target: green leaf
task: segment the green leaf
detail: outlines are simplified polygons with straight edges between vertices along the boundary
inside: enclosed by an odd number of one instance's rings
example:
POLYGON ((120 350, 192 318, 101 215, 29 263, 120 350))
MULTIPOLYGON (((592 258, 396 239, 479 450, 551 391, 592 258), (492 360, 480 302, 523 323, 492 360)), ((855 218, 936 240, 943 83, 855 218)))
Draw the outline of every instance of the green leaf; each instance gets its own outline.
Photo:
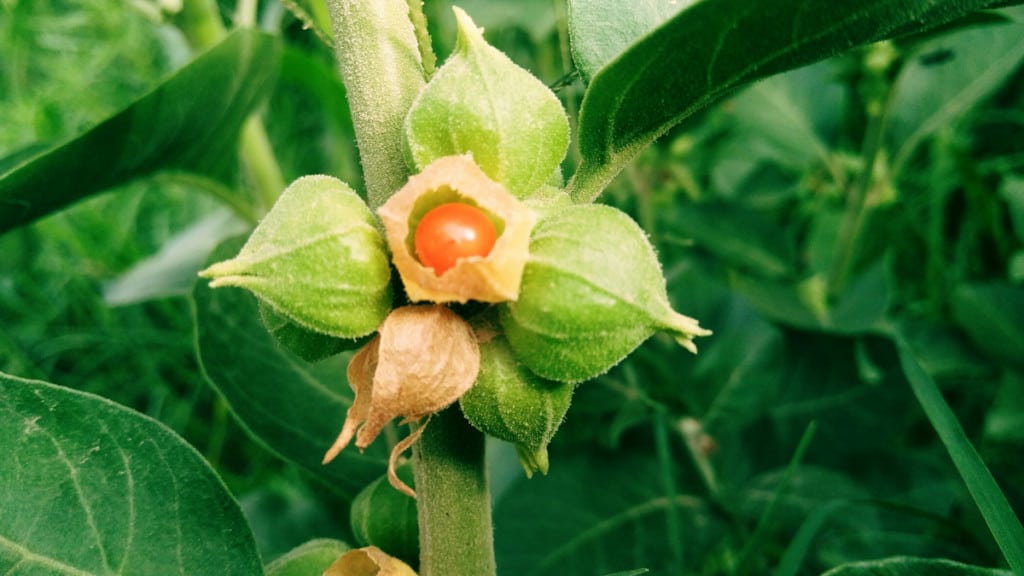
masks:
POLYGON ((841 334, 858 334, 884 331, 885 315, 892 297, 890 289, 886 283, 885 267, 880 263, 859 274, 842 292, 833 304, 828 301, 824 279, 820 275, 810 277, 798 283, 789 283, 737 273, 732 276, 731 287, 763 315, 782 324, 799 328, 841 334))
POLYGON ((1024 43, 1019 41, 1024 34, 1024 25, 1005 23, 975 28, 939 37, 920 45, 915 52, 920 56, 910 61, 901 71, 896 83, 891 108, 890 127, 888 136, 896 152, 893 159, 894 172, 899 172, 919 144, 936 131, 949 126, 991 94, 1017 71, 1024 60, 1024 43), (949 54, 949 58, 937 63, 926 57, 937 54, 949 54))
POLYGON ((521 480, 507 491, 495 509, 495 545, 498 564, 504 573, 528 576, 590 576, 618 571, 630 571, 642 563, 658 574, 681 574, 700 573, 695 565, 721 543, 724 536, 723 528, 703 501, 685 493, 667 497, 662 484, 663 471, 654 456, 633 448, 628 454, 606 452, 563 454, 553 460, 550 474, 543 479, 521 480), (685 538, 675 542, 668 535, 668 514, 676 516, 685 538), (683 570, 673 564, 674 551, 690 561, 692 570, 683 570))
POLYGON ((221 210, 203 218, 172 238, 155 254, 138 262, 127 271, 104 285, 104 299, 107 304, 115 306, 131 304, 158 298, 188 295, 207 255, 218 243, 226 238, 246 231, 247 225, 227 210, 221 210))
POLYGON ((103 398, 41 382, 24 380, 0 373, 0 439, 4 462, 0 470, 0 572, 7 574, 203 574, 216 565, 219 574, 260 575, 261 563, 253 536, 238 505, 219 478, 194 449, 162 424, 103 398))
POLYGON ((986 438, 995 441, 1024 443, 1024 374, 1011 371, 1006 371, 991 407, 986 415, 984 429, 986 438))
POLYGON ((83 134, 33 157, 0 176, 0 233, 28 223, 86 197, 161 171, 191 172, 208 176, 214 191, 244 214, 250 212, 243 200, 231 197, 229 186, 235 177, 237 161, 237 137, 242 124, 269 88, 276 70, 277 44, 273 37, 253 30, 239 30, 179 71, 151 92, 83 134))
MULTIPOLYGON (((379 441, 362 454, 346 450, 328 466, 321 465, 322 457, 339 432, 353 395, 344 375, 348 354, 314 365, 309 364, 281 348, 261 322, 255 298, 241 289, 212 289, 203 281, 196 283, 193 293, 197 348, 204 375, 223 396, 242 425, 272 451, 325 479, 344 496, 351 498, 364 486, 383 473, 387 449, 379 441)), ((211 255, 210 262, 236 254, 243 241, 241 237, 224 242, 211 255)))
POLYGON ((1024 177, 1017 176, 1012 174, 1007 174, 1000 186, 999 193, 1006 203, 1009 211, 1015 234, 1020 241, 1024 244, 1024 177))
POLYGON ((628 48, 638 39, 684 8, 692 4, 696 0, 636 0, 627 3, 616 0, 569 0, 568 5, 570 42, 574 61, 585 81, 589 81, 602 67, 628 48))
POLYGON ((930 576, 1013 576, 1009 571, 977 567, 942 559, 915 558, 909 557, 894 557, 885 559, 846 564, 827 571, 823 576, 920 576, 926 574, 930 576))
POLYGON ((304 543, 268 564, 265 571, 265 576, 312 576, 321 574, 343 554, 351 549, 346 543, 340 541, 328 539, 317 539, 304 543))
POLYGON ((905 375, 915 396, 946 449, 1000 549, 1012 569, 1019 574, 1024 573, 1024 528, 986 465, 970 441, 955 414, 932 379, 916 360, 914 352, 900 337, 897 342, 900 361, 905 375))
POLYGON ((691 237, 704 249, 712 253, 725 262, 766 278, 791 277, 794 273, 796 259, 793 243, 779 232, 779 225, 761 211, 743 209, 734 203, 709 202, 688 206, 686 210, 680 210, 676 216, 675 225, 680 234, 691 237))
POLYGON ((614 176, 646 146, 677 123, 717 101, 740 86, 771 75, 824 59, 849 48, 890 37, 929 29, 989 5, 992 0, 955 0, 938 4, 929 0, 862 0, 837 3, 830 0, 705 0, 678 14, 635 43, 595 74, 587 90, 580 113, 579 144, 582 161, 569 187, 576 201, 590 201, 597 197, 614 176))
POLYGON ((1024 367, 1024 324, 1020 323, 1024 315, 1024 289, 1006 284, 992 283, 988 284, 967 284, 957 287, 951 296, 951 309, 954 322, 965 331, 977 348, 987 355, 1019 367, 1024 367))

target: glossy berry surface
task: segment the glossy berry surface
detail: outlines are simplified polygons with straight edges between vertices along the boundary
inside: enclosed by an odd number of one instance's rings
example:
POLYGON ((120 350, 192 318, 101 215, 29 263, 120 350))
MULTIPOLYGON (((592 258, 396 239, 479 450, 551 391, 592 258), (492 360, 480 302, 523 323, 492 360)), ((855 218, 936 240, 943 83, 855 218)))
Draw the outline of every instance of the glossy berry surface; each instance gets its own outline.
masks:
POLYGON ((432 209, 423 217, 416 230, 414 242, 417 259, 426 267, 432 268, 437 275, 442 274, 454 266, 459 259, 470 257, 486 257, 494 246, 497 235, 495 226, 483 211, 471 205, 458 202, 443 204, 432 209))

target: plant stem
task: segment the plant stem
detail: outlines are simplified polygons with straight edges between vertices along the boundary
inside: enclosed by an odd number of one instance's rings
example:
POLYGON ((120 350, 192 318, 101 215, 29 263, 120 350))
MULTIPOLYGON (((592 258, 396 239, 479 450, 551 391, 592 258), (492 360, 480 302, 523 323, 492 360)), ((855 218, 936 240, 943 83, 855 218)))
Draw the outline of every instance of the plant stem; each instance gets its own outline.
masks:
POLYGON ((843 290, 853 270, 860 245, 861 237, 871 204, 871 194, 873 186, 881 186, 876 181, 879 158, 882 151, 891 100, 887 94, 879 99, 878 110, 869 110, 869 117, 861 152, 864 165, 861 172, 853 183, 849 193, 845 212, 839 229, 835 252, 827 278, 828 296, 834 298, 843 290))
POLYGON ((567 191, 573 201, 577 203, 590 203, 595 201, 619 173, 622 168, 622 163, 610 159, 602 161, 589 160, 584 155, 567 186, 567 191))
POLYGON ((240 145, 240 152, 245 168, 251 179, 254 187, 254 200, 257 204, 257 211, 262 214, 269 210, 285 187, 285 181, 262 120, 259 116, 253 115, 248 118, 242 129, 240 145))
POLYGON ((401 144, 404 120, 413 100, 425 83, 425 76, 415 29, 411 21, 408 0, 328 0, 336 55, 346 89, 363 169, 368 201, 371 208, 377 208, 405 183, 409 174, 401 144))
POLYGON ((413 450, 413 456, 420 539, 420 576, 492 576, 496 574, 489 490, 485 464, 484 435, 469 425, 456 405, 433 416, 413 450))
POLYGON ((674 573, 682 574, 684 570, 683 545, 684 540, 683 531, 678 513, 679 509, 677 494, 676 481, 673 469, 674 465, 669 439, 668 430, 669 425, 667 411, 664 407, 657 407, 654 412, 654 437, 656 450, 661 473, 661 487, 668 504, 666 511, 666 539, 670 546, 671 564, 674 573))

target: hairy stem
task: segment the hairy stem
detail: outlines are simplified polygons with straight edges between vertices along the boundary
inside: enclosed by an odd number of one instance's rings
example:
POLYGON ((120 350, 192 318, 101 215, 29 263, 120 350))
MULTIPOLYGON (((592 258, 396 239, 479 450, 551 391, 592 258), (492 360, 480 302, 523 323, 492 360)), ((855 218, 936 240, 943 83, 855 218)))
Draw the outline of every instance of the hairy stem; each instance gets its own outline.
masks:
POLYGON ((418 43, 407 0, 328 0, 336 55, 346 88, 363 169, 369 206, 374 209, 382 204, 404 184, 409 174, 401 144, 403 123, 412 102, 426 81, 418 43))
POLYGON ((419 441, 414 447, 414 468, 420 538, 420 576, 492 576, 496 574, 489 490, 485 464, 484 435, 466 422, 457 404, 433 416, 419 441))

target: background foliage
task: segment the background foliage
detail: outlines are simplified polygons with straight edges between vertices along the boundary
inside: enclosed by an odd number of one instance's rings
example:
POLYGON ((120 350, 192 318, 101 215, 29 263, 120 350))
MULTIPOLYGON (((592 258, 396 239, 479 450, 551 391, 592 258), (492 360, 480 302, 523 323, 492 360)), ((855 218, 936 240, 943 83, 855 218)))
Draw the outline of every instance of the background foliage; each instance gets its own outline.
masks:
MULTIPOLYGON (((907 379, 893 337, 904 340, 947 401, 1016 512, 1024 509, 1024 167, 1024 15, 1018 7, 976 17, 935 33, 876 44, 755 84, 688 119, 644 151, 617 178, 601 200, 628 210, 650 234, 666 272, 674 307, 715 330, 695 358, 660 336, 607 375, 580 387, 563 428, 551 446, 551 474, 526 480, 510 447, 495 443, 490 451, 498 561, 502 574, 599 574, 645 567, 658 574, 816 574, 855 561, 835 574, 914 573, 915 563, 865 563, 893 556, 941 558, 971 566, 1005 567, 1005 560, 907 379)), ((225 332, 257 339, 247 350, 282 355, 238 309, 252 303, 225 304, 189 279, 218 239, 245 229, 246 213, 229 214, 205 184, 165 176, 137 181, 0 236, 0 371, 106 397, 157 419, 197 448, 242 505, 265 564, 313 537, 353 541, 346 512, 355 491, 381 471, 380 453, 352 456, 324 471, 314 464, 321 448, 282 432, 279 412, 301 413, 287 386, 323 390, 343 415, 343 358, 311 366, 283 358, 291 373, 241 372, 216 362, 232 353, 230 341, 212 342, 198 359, 193 346, 218 334, 193 328, 193 315, 234 322, 225 332), (277 442, 256 442, 228 415, 228 403, 275 407, 251 431, 277 442), (161 279, 154 288, 136 268, 142 262, 161 279)), ((186 39, 152 2, 105 0, 76 3, 5 0, 0 12, 0 173, 46 143, 60 142, 109 117, 194 59, 186 39)), ((260 25, 277 36, 274 89, 261 112, 286 182, 306 173, 331 173, 358 187, 360 181, 350 119, 329 49, 280 4, 268 1, 260 11, 260 25)), ((552 86, 572 113, 581 107, 583 84, 571 73, 565 3, 465 1, 459 4, 487 29, 487 39, 552 86)), ((426 3, 440 57, 452 49, 455 25, 446 1, 426 3)), ((317 422, 325 443, 333 437, 332 422, 317 422)), ((949 574, 974 574, 950 562, 949 574)), ((570 174, 580 159, 571 155, 564 168, 570 174)), ((0 511, 16 497, 0 493, 0 511)), ((5 392, 0 411, 16 405, 5 392)))

